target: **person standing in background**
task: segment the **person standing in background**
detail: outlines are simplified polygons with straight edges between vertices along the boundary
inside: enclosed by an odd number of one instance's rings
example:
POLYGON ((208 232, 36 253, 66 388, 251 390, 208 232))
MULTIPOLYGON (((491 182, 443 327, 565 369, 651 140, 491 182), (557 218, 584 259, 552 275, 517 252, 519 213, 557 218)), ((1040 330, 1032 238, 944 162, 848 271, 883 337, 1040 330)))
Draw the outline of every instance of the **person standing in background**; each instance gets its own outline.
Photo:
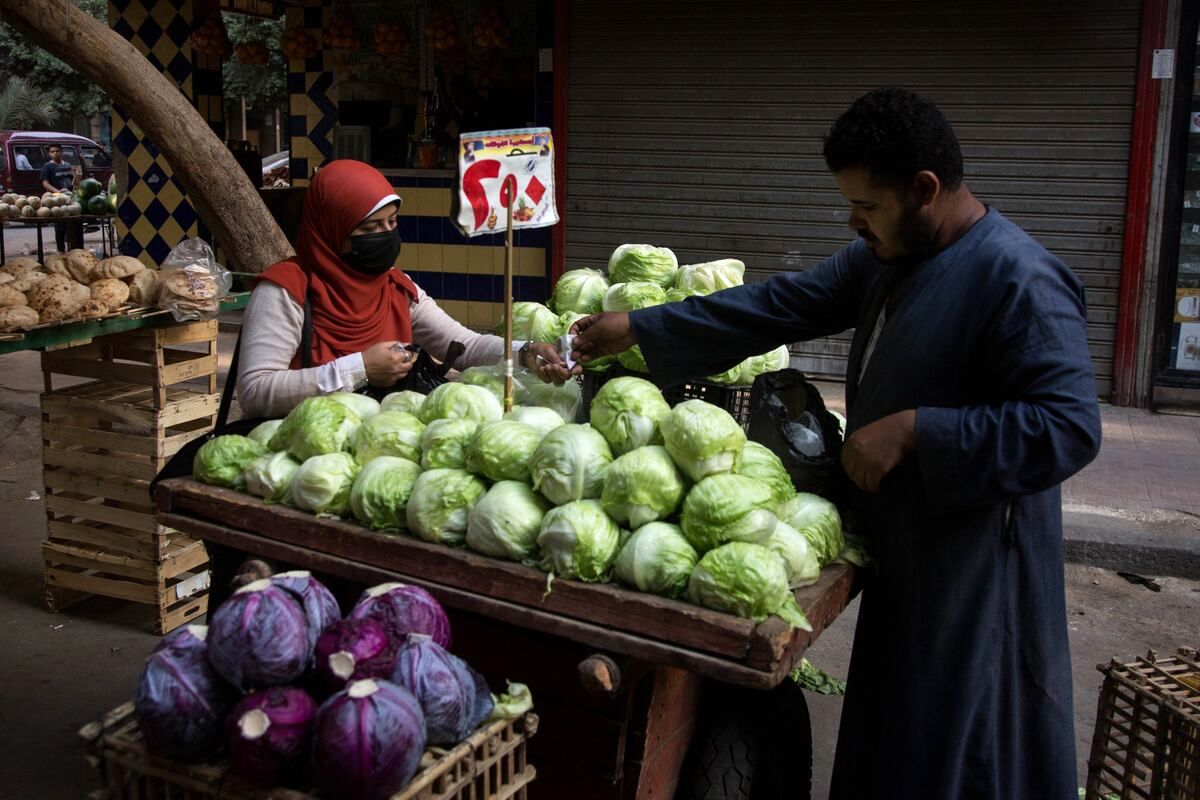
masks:
MULTIPOLYGON (((73 167, 63 160, 63 151, 61 145, 50 145, 48 149, 50 160, 43 164, 39 177, 43 188, 49 192, 60 192, 73 190, 77 182, 77 175, 73 167)), ((64 252, 71 248, 82 248, 82 232, 78 222, 54 222, 57 251, 64 252), (68 234, 70 241, 68 248, 68 234)))

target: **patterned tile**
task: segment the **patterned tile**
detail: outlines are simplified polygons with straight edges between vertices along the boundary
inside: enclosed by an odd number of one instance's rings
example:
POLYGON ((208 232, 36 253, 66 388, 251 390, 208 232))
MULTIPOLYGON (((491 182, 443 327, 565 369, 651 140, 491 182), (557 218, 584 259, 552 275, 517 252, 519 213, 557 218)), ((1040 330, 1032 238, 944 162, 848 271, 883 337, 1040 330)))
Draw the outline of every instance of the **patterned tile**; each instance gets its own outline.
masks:
MULTIPOLYGON (((154 266, 160 265, 172 247, 185 238, 201 235, 195 210, 180 187, 167 161, 123 110, 114 106, 112 114, 113 144, 128 164, 116 221, 120 253, 140 258, 154 266)), ((193 52, 188 41, 193 28, 195 8, 190 0, 109 0, 109 19, 111 27, 129 41, 154 64, 199 108, 204 108, 206 120, 223 134, 221 102, 213 102, 221 93, 220 65, 193 52), (196 93, 196 85, 203 87, 203 94, 196 93)))

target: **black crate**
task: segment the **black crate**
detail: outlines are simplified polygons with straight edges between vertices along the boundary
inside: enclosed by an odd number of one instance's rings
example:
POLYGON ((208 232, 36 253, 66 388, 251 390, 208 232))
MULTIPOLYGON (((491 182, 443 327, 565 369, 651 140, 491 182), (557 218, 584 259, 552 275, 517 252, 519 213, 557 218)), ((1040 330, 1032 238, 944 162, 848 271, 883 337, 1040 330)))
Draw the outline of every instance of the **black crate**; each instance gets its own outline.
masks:
MULTIPOLYGON (((751 387, 718 384, 706 381, 694 381, 663 389, 662 393, 669 405, 674 406, 686 400, 699 399, 725 409, 744 429, 748 424, 751 411, 751 387)), ((602 372, 585 372, 582 377, 580 422, 589 421, 591 402, 601 387, 610 379, 627 376, 649 379, 648 375, 615 365, 602 372)))

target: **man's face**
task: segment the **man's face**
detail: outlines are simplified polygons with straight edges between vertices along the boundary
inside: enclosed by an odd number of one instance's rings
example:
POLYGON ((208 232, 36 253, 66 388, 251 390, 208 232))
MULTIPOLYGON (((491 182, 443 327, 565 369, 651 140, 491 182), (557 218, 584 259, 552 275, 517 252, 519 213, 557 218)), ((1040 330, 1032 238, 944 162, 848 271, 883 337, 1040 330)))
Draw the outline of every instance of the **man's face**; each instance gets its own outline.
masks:
POLYGON ((62 149, 58 147, 49 147, 49 155, 51 159, 56 162, 60 161, 62 156, 62 149))
POLYGON ((856 166, 835 173, 834 177, 851 207, 848 226, 862 238, 880 261, 887 263, 919 261, 932 253, 935 232, 927 211, 918 200, 895 188, 875 181, 866 167, 856 166))

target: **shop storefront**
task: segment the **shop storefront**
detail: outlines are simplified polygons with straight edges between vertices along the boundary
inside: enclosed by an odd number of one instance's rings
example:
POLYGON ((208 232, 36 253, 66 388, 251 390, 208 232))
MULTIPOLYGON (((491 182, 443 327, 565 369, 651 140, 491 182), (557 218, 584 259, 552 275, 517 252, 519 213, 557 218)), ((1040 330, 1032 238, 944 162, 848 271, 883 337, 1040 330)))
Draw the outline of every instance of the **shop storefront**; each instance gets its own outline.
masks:
POLYGON ((1172 112, 1166 122, 1169 152, 1163 220, 1162 252, 1159 264, 1159 301, 1157 305, 1154 394, 1156 405, 1187 404, 1200 398, 1200 8, 1190 3, 1180 19, 1172 112))
MULTIPOLYGON (((1138 0, 998 3, 921 2, 697 4, 688 2, 622 3, 583 0, 571 4, 568 68, 567 267, 595 266, 620 242, 643 241, 675 248, 682 264, 731 256, 745 260, 748 280, 812 266, 850 241, 845 203, 822 161, 822 135, 855 97, 880 85, 901 85, 923 93, 941 105, 962 139, 968 185, 980 198, 1017 222, 1076 270, 1088 292, 1090 346, 1102 398, 1111 390, 1141 10, 1138 0)), ((850 340, 845 336, 795 345, 793 352, 806 372, 842 376, 850 340)))
MULTIPOLYGON (((491 328, 499 317, 501 250, 498 237, 463 238, 448 221, 458 132, 538 124, 554 128, 559 159, 559 226, 516 234, 516 299, 543 300, 556 270, 604 264, 615 246, 633 241, 670 246, 684 263, 732 256, 746 261, 750 281, 810 266, 849 242, 844 202, 823 164, 820 140, 832 121, 855 97, 880 84, 906 85, 938 101, 961 136, 968 184, 977 196, 1015 221, 1076 270, 1088 292, 1089 340, 1101 398, 1141 406, 1163 398, 1195 402, 1200 366, 1191 312, 1200 306, 1200 133, 1188 133, 1199 105, 1193 87, 1197 8, 1181 0, 1117 0, 979 5, 951 2, 788 3, 602 2, 591 0, 400 0, 396 2, 221 0, 228 11, 255 6, 286 21, 283 48, 288 57, 290 190, 262 190, 285 230, 298 213, 300 192, 323 162, 343 156, 378 165, 403 197, 400 265, 457 318, 475 329, 491 328), (1176 49, 1175 76, 1151 75, 1152 52, 1176 49)), ((112 0, 112 25, 160 62, 215 126, 220 124, 219 62, 193 51, 187 38, 214 12, 201 1, 112 0)), ((202 230, 162 160, 118 114, 113 137, 131 173, 123 214, 129 252, 156 260, 182 235, 202 230)), ((849 339, 845 336, 794 345, 798 366, 815 375, 838 377, 844 373, 849 339)))

